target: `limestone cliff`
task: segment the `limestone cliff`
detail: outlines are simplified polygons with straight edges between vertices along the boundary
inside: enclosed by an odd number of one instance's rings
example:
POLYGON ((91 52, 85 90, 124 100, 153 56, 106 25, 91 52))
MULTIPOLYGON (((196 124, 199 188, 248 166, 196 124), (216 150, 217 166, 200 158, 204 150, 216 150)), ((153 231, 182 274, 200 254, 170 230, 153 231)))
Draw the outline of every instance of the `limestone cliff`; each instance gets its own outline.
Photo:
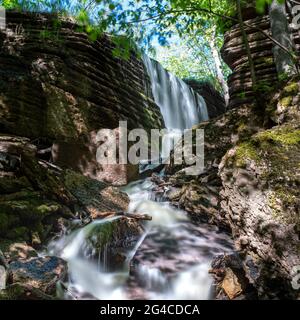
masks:
MULTIPOLYGON (((274 90, 274 86, 278 79, 272 51, 275 44, 256 28, 258 28, 270 35, 271 35, 270 19, 268 15, 258 15, 254 5, 250 4, 243 11, 244 22, 249 26, 245 26, 245 30, 247 34, 257 78, 257 89, 263 97, 265 94, 274 90)), ((245 103, 253 102, 254 98, 254 93, 252 89, 252 83, 247 55, 245 47, 243 43, 240 27, 236 24, 226 32, 223 47, 221 51, 223 59, 233 71, 228 80, 228 84, 230 89, 230 101, 229 108, 233 108, 245 103)), ((300 40, 298 30, 293 31, 293 40, 298 51, 299 49, 300 40)))
POLYGON ((106 128, 113 129, 119 126, 119 120, 127 120, 129 128, 163 128, 163 121, 158 107, 151 98, 150 82, 141 59, 132 51, 129 59, 118 58, 113 55, 114 46, 109 36, 104 35, 96 41, 91 41, 86 33, 80 31, 78 26, 70 21, 60 19, 54 15, 30 13, 7 12, 7 28, 0 32, 0 132, 29 138, 43 149, 53 146, 52 151, 52 160, 59 165, 69 167, 96 179, 102 170, 96 160, 96 135, 99 129, 106 128))

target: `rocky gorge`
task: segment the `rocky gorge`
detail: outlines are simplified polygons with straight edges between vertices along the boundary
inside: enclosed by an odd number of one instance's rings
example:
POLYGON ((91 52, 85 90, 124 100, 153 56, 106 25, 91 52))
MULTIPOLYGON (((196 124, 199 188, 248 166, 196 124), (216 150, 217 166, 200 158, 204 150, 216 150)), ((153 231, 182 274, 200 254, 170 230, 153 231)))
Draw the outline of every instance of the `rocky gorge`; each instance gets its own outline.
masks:
MULTIPOLYGON (((225 37, 223 52, 224 59, 234 71, 228 82, 231 93, 230 109, 226 113, 224 101, 212 88, 176 79, 154 61, 142 59, 132 52, 129 59, 116 58, 113 53, 114 46, 108 34, 94 42, 71 21, 47 14, 11 12, 7 13, 7 29, 0 32, 0 115, 0 299, 102 299, 106 298, 135 299, 167 298, 232 299, 298 299, 300 293, 292 287, 293 269, 300 265, 299 192, 300 135, 299 78, 281 82, 269 90, 262 105, 253 103, 253 93, 242 97, 240 92, 246 92, 248 74, 238 26, 232 27, 225 37), (205 169, 199 176, 187 176, 184 171, 189 165, 175 165, 172 156, 162 175, 150 172, 147 179, 139 181, 138 166, 117 165, 103 168, 96 162, 97 132, 101 128, 116 129, 120 120, 127 120, 129 128, 156 128, 205 129, 205 169), (175 117, 167 91, 171 92, 174 108, 192 111, 189 117, 175 117), (181 285, 187 279, 196 286, 188 292, 182 292, 181 285)), ((266 44, 261 49, 254 33, 252 50, 258 64, 261 57, 263 80, 270 81, 276 77, 275 65, 268 64, 272 48, 266 44)), ((267 26, 266 17, 249 17, 257 24, 267 26)))

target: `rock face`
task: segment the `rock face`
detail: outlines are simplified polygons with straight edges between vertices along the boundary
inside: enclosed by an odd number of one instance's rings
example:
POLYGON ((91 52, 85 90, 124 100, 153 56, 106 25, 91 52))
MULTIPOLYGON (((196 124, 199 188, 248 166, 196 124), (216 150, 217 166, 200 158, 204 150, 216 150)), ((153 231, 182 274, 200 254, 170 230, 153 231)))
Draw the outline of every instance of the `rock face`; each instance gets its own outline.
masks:
MULTIPOLYGON (((250 2, 244 10, 243 15, 246 24, 254 26, 253 28, 245 27, 251 51, 256 73, 257 79, 258 92, 263 96, 274 89, 273 85, 278 81, 278 78, 272 52, 273 46, 273 42, 260 32, 254 28, 257 27, 269 34, 271 33, 270 26, 270 18, 266 15, 260 16, 256 13, 255 6, 250 2)), ((254 98, 254 94, 252 88, 252 83, 246 51, 243 42, 241 32, 239 25, 234 25, 225 35, 224 45, 222 49, 222 55, 223 59, 233 71, 229 78, 228 82, 230 90, 230 101, 229 108, 237 107, 245 103, 253 102, 254 98)), ((297 29, 294 33, 294 40, 297 50, 299 50, 300 39, 297 29)))
POLYGON ((209 116, 210 120, 221 115, 225 113, 226 107, 224 97, 217 91, 216 91, 210 83, 202 83, 195 80, 185 80, 185 81, 189 86, 193 88, 194 91, 201 95, 204 99, 206 103, 209 116))
POLYGON ((61 219, 68 219, 88 217, 96 212, 100 214, 107 211, 126 211, 129 202, 128 197, 117 189, 107 184, 84 176, 71 170, 63 170, 45 161, 38 159, 37 154, 37 148, 26 138, 1 135, 0 140, 0 168, 0 238, 25 241, 32 243, 42 242, 61 229, 61 219))
POLYGON ((186 167, 172 164, 167 168, 168 180, 177 191, 170 193, 169 198, 176 205, 187 210, 194 219, 205 219, 231 229, 246 277, 256 290, 259 298, 299 298, 299 292, 293 288, 292 284, 295 279, 294 270, 300 266, 299 227, 299 172, 300 154, 299 105, 299 82, 291 80, 279 90, 269 96, 267 106, 263 116, 252 106, 244 105, 227 113, 223 116, 198 126, 205 130, 205 171, 199 176, 186 176, 182 170, 186 167))
POLYGON ((188 212, 193 219, 208 221, 216 223, 226 228, 228 227, 228 223, 220 206, 220 199, 219 195, 222 189, 222 182, 218 172, 218 167, 222 160, 222 158, 228 150, 240 140, 259 130, 259 120, 248 105, 230 111, 220 117, 193 127, 196 129, 200 129, 204 130, 205 138, 205 171, 198 176, 190 176, 185 174, 184 170, 186 166, 185 164, 179 166, 174 164, 171 158, 171 164, 167 167, 166 172, 169 176, 168 180, 175 189, 168 194, 169 199, 176 205, 188 212))
POLYGON ((299 190, 300 136, 299 124, 293 126, 289 123, 254 135, 250 140, 239 145, 227 153, 220 166, 220 173, 223 183, 222 200, 222 207, 227 213, 237 245, 241 252, 245 254, 245 268, 249 279, 257 288, 262 296, 270 298, 297 298, 297 291, 291 287, 293 268, 300 265, 299 230, 300 197, 299 190))
POLYGON ((87 34, 77 31, 79 27, 68 21, 60 20, 54 15, 12 12, 7 11, 7 29, 0 31, 0 66, 2 71, 0 75, 1 90, 0 109, 0 132, 10 134, 14 134, 42 141, 46 148, 53 145, 52 158, 59 165, 66 166, 96 179, 101 169, 95 158, 97 145, 96 136, 99 129, 106 128, 113 129, 118 127, 120 120, 128 121, 128 128, 162 128, 163 124, 159 109, 151 98, 148 78, 141 60, 133 53, 128 60, 113 57, 114 46, 109 36, 104 35, 96 41, 90 41, 87 34))

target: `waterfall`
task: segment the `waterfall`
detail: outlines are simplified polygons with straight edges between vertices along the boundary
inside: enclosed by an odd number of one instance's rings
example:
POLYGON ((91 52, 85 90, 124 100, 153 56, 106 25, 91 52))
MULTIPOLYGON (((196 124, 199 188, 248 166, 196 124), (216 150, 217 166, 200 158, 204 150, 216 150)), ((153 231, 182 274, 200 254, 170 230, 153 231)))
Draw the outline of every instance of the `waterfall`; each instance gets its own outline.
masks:
POLYGON ((143 60, 150 78, 153 96, 156 103, 160 109, 165 122, 166 129, 181 129, 179 130, 189 129, 193 126, 201 122, 209 119, 207 108, 205 100, 183 81, 164 69, 161 64, 144 54, 143 60))
MULTIPOLYGON (((186 213, 174 207, 162 199, 157 199, 154 190, 157 186, 149 179, 133 182, 122 189, 130 198, 129 212, 150 214, 153 219, 144 224, 145 232, 130 251, 126 252, 126 258, 123 266, 114 271, 110 270, 107 263, 109 253, 106 245, 98 252, 99 260, 95 261, 96 251, 91 240, 101 238, 101 231, 108 223, 112 223, 114 219, 106 219, 94 222, 50 243, 47 254, 60 256, 68 261, 69 275, 69 282, 66 290, 61 290, 61 297, 68 299, 85 299, 89 298, 104 299, 127 299, 138 298, 170 300, 187 299, 199 300, 212 298, 211 291, 212 279, 208 272, 214 255, 233 252, 231 240, 227 235, 219 233, 208 225, 196 225, 190 221, 186 213), (130 277, 131 263, 138 254, 143 257, 130 277)), ((156 61, 144 56, 144 62, 150 77, 153 96, 156 103, 160 108, 167 129, 172 135, 181 137, 182 131, 208 119, 207 107, 203 97, 194 92, 187 84, 167 71, 156 61)), ((173 145, 165 142, 163 148, 170 149, 173 145)))

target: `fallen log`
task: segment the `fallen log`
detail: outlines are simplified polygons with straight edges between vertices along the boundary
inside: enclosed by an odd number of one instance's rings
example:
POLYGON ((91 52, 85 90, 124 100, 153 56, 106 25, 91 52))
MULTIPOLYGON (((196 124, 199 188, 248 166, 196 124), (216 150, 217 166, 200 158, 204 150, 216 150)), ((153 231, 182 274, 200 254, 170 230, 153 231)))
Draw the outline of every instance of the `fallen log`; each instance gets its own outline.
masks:
POLYGON ((145 214, 131 213, 120 211, 117 212, 111 211, 107 212, 102 212, 96 215, 94 215, 92 216, 93 220, 102 219, 110 217, 119 216, 123 216, 125 217, 134 219, 139 220, 151 221, 152 219, 153 218, 149 215, 145 214))

